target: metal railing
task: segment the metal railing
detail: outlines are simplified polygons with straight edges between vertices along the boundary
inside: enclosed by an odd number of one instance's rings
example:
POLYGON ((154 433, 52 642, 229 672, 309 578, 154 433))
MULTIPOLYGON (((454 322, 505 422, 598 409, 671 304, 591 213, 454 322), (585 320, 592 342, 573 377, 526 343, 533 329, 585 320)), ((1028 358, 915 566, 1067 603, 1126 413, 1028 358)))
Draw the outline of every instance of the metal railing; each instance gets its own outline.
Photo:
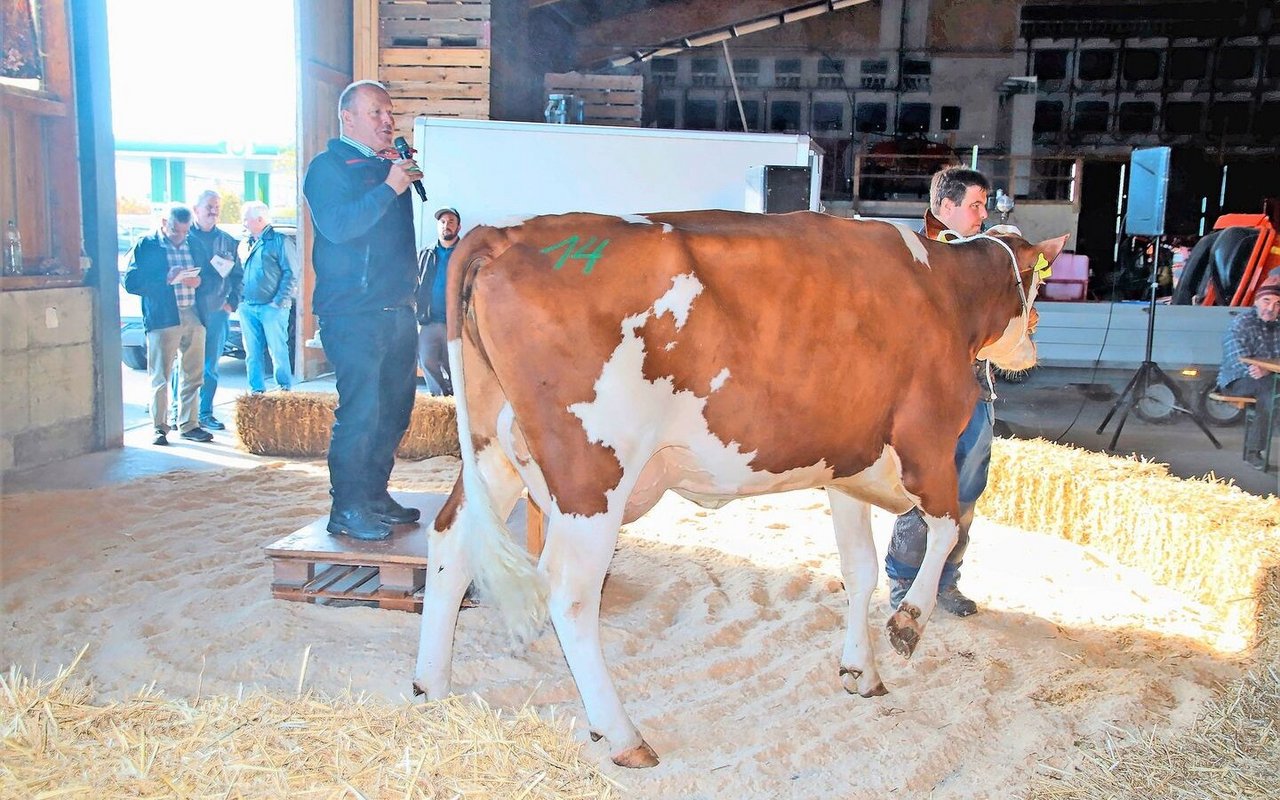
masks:
MULTIPOLYGON (((824 183, 824 194, 832 200, 927 200, 930 179, 937 170, 950 165, 969 165, 971 161, 949 160, 932 154, 918 155, 888 155, 860 153, 853 156, 850 176, 843 176, 834 168, 824 183)), ((1058 202, 1070 203, 1078 209, 1081 195, 1082 159, 1068 156, 1041 157, 988 154, 978 153, 977 168, 997 187, 1019 200, 1058 202)))

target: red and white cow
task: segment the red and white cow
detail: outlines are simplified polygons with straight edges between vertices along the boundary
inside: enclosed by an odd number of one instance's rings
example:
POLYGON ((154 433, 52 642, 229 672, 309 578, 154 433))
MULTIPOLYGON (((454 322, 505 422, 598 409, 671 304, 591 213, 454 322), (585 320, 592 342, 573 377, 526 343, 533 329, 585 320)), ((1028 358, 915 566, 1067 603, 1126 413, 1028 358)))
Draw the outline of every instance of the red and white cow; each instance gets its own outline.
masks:
POLYGON ((776 216, 711 211, 612 217, 581 213, 532 218, 507 227, 479 227, 464 238, 449 264, 448 332, 462 450, 462 473, 428 535, 430 557, 415 688, 434 699, 448 695, 457 609, 470 582, 499 607, 517 633, 536 633, 547 607, 584 704, 593 737, 607 736, 616 764, 651 767, 658 759, 628 716, 604 664, 598 628, 601 589, 621 525, 642 515, 669 489, 708 507, 739 497, 811 487, 827 488, 850 606, 839 673, 847 690, 867 697, 886 693, 876 666, 866 613, 880 571, 870 529, 870 503, 898 514, 920 506, 929 525, 929 548, 918 578, 887 626, 894 649, 910 656, 934 605, 940 571, 957 535, 957 480, 952 451, 977 397, 971 362, 980 356, 1008 369, 1028 369, 1036 358, 1027 331, 1038 280, 1034 264, 1055 259, 1066 237, 1033 245, 1016 236, 986 237, 959 244, 940 244, 889 222, 847 220, 808 212, 776 216), (536 568, 503 523, 525 487, 546 515, 546 543, 536 568))

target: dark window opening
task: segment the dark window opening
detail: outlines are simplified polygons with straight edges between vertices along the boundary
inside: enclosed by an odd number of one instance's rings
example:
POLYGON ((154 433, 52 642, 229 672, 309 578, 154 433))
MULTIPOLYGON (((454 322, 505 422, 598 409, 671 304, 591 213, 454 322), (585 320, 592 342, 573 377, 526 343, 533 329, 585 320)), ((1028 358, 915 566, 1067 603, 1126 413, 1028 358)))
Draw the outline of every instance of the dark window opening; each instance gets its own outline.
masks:
POLYGON ((1118 116, 1118 128, 1121 133, 1148 133, 1153 130, 1156 114, 1156 104, 1151 102, 1125 102, 1120 104, 1118 116))
POLYGON ((1251 77, 1254 73, 1255 52, 1252 48, 1236 47, 1227 47, 1218 51, 1215 78, 1226 80, 1239 80, 1251 77))
POLYGON ((844 125, 844 104, 836 102, 814 102, 813 107, 813 130, 826 132, 843 130, 844 125))
POLYGON ((676 125, 676 100, 669 98, 660 98, 657 103, 655 121, 657 128, 673 129, 676 125))
POLYGON ((1249 126, 1249 102, 1216 102, 1209 108, 1209 121, 1211 133, 1218 135, 1238 135, 1247 133, 1249 126))
POLYGON ((931 62, 927 60, 911 59, 907 59, 903 61, 902 71, 904 75, 920 75, 927 76, 931 75, 931 62))
POLYGON ((791 132, 800 130, 800 110, 801 106, 798 101, 773 101, 770 106, 770 122, 769 131, 774 132, 791 132))
POLYGON ((747 131, 760 131, 760 101, 754 100, 742 100, 742 115, 739 114, 738 103, 734 100, 727 100, 724 107, 725 119, 725 130, 740 131, 742 127, 742 116, 746 117, 747 131))
POLYGON ((1200 80, 1205 78, 1207 74, 1208 58, 1208 50, 1195 48, 1176 48, 1170 51, 1168 71, 1169 80, 1175 81, 1200 80))
POLYGON ((1255 134, 1263 138, 1271 139, 1280 137, 1280 101, 1268 101, 1261 104, 1255 124, 1255 134))
POLYGON ((1033 126, 1033 133, 1048 133, 1061 131, 1063 124, 1063 103, 1059 101, 1038 101, 1036 105, 1033 126))
POLYGON ((888 73, 888 63, 887 59, 863 59, 860 63, 860 70, 862 74, 871 75, 884 75, 888 73))
POLYGON ((1123 78, 1128 81, 1144 81, 1158 79, 1160 71, 1160 51, 1152 49, 1132 49, 1124 53, 1123 78))
POLYGON ((931 103, 902 103, 899 108, 896 129, 897 133, 926 133, 930 131, 931 113, 931 103))
POLYGON ((1107 49, 1089 49, 1080 51, 1079 55, 1078 76, 1080 80, 1106 80, 1113 77, 1115 64, 1115 51, 1107 49))
POLYGON ((1203 104, 1199 102, 1189 101, 1167 103, 1164 108, 1164 131, 1173 134, 1195 134, 1200 132, 1203 109, 1203 104))
POLYGON ((940 129, 945 131, 960 130, 961 109, 959 106, 942 106, 940 112, 940 129))
POLYGON ((678 66, 677 61, 672 58, 656 58, 651 61, 650 68, 652 72, 659 73, 673 73, 677 72, 678 66))
POLYGON ((1068 51, 1064 49, 1038 50, 1033 55, 1033 72, 1040 80, 1060 80, 1066 78, 1067 57, 1068 51))
POLYGON ((684 129, 693 130, 717 130, 717 113, 718 103, 714 100, 697 100, 691 99, 686 101, 685 108, 684 129))
POLYGON ((1272 47, 1268 49, 1266 57, 1267 61, 1265 71, 1265 77, 1269 79, 1280 78, 1280 47, 1272 47))
POLYGON ((873 132, 885 132, 887 128, 887 104, 863 102, 857 104, 855 116, 855 126, 857 131, 862 133, 873 132))
POLYGON ((1081 133, 1101 133, 1107 131, 1109 119, 1109 103, 1102 101, 1083 101, 1076 104, 1074 118, 1072 127, 1074 131, 1081 133))

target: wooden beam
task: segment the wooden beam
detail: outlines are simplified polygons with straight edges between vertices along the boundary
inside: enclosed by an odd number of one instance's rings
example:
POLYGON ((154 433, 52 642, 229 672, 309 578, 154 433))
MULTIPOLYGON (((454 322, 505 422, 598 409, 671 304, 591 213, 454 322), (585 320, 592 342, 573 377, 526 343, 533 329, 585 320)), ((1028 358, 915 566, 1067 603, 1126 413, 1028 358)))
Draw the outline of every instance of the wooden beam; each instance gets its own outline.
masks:
POLYGON ((376 80, 378 76, 378 51, 379 19, 378 0, 353 0, 353 80, 376 80))
POLYGON ((659 8, 629 13, 600 22, 580 30, 577 39, 580 52, 612 53, 625 52, 642 47, 651 47, 713 29, 726 27, 803 5, 806 0, 742 0, 732 3, 725 3, 718 0, 692 0, 682 3, 665 5, 659 8))

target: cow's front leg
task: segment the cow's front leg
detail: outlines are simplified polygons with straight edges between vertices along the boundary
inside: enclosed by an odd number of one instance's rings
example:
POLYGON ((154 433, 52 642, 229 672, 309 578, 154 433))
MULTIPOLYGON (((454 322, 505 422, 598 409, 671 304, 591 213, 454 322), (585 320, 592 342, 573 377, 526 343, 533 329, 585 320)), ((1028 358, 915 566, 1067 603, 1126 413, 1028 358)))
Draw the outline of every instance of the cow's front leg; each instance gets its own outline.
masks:
POLYGON ((878 564, 871 530, 870 505, 829 487, 828 492, 842 573, 848 598, 846 629, 840 669, 841 680, 846 691, 868 697, 886 694, 886 690, 878 674, 868 616, 870 600, 878 579, 878 564))
POLYGON ((905 657, 910 657, 920 640, 925 624, 934 610, 940 578, 947 557, 958 539, 958 525, 951 516, 935 517, 921 510, 928 529, 926 551, 917 575, 903 600, 887 623, 890 641, 896 651, 905 657))
POLYGON ((621 521, 620 514, 606 513, 591 517, 567 517, 553 507, 546 510, 547 539, 540 567, 545 571, 549 587, 549 613, 585 708, 592 738, 606 737, 612 749, 612 761, 623 767, 648 767, 658 764, 658 756, 644 740, 627 714, 605 665, 599 633, 599 614, 603 581, 613 554, 621 521))

